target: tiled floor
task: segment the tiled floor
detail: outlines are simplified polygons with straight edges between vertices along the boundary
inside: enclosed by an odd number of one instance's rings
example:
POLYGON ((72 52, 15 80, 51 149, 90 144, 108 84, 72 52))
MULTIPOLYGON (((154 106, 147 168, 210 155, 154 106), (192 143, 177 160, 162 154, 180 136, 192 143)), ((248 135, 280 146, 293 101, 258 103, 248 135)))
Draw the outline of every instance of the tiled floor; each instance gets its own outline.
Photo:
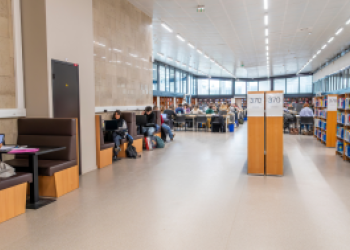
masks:
POLYGON ((143 153, 142 158, 137 160, 122 160, 107 168, 84 175, 81 179, 81 188, 61 198, 55 203, 36 211, 30 210, 25 214, 0 225, 0 249, 46 249, 75 249, 160 250, 256 250, 303 250, 329 250, 350 249, 350 163, 345 162, 335 155, 335 150, 326 148, 310 136, 297 136, 285 135, 285 177, 246 176, 246 124, 233 134, 178 132, 175 141, 167 144, 166 148, 143 153))

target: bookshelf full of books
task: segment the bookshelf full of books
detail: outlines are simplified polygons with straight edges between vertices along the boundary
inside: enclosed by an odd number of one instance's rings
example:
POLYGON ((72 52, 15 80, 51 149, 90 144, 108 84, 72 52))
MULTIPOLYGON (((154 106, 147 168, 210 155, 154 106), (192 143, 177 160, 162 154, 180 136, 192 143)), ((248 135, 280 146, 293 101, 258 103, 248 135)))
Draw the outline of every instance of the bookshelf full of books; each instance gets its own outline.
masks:
POLYGON ((318 96, 313 99, 314 107, 314 117, 315 115, 314 124, 314 137, 322 143, 326 145, 326 147, 336 147, 336 143, 337 143, 336 139, 337 121, 337 95, 325 95, 323 96, 318 96))
POLYGON ((337 131, 336 154, 340 155, 344 160, 349 160, 350 158, 350 94, 340 94, 342 95, 338 95, 337 106, 337 131))

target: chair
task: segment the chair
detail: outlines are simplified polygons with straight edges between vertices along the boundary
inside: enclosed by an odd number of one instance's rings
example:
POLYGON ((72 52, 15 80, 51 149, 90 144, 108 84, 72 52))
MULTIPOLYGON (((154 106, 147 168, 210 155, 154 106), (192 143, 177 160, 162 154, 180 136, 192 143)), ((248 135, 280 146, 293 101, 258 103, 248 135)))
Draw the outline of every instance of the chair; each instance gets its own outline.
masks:
POLYGON ((302 125, 309 125, 313 126, 314 124, 314 118, 311 116, 301 116, 300 119, 300 135, 301 133, 301 129, 302 125))
MULTIPOLYGON (((55 152, 39 156, 38 161, 39 187, 39 195, 49 197, 59 197, 78 188, 79 188, 79 143, 77 130, 77 123, 76 119, 55 119, 45 118, 33 119, 22 118, 18 120, 18 132, 17 145, 28 145, 34 147, 65 147, 65 150, 55 152)), ((30 172, 28 160, 26 156, 16 155, 14 160, 5 161, 6 163, 15 168, 17 172, 30 172)))
POLYGON ((221 132, 224 132, 224 120, 223 116, 212 116, 211 123, 211 131, 214 132, 220 132, 221 129, 221 132), (218 128, 218 131, 215 130, 218 128))
POLYGON ((227 111, 225 110, 221 110, 223 111, 219 111, 219 115, 227 115, 227 111))
MULTIPOLYGON (((200 116, 197 116, 196 119, 196 126, 197 130, 199 129, 198 126, 199 123, 206 124, 207 120, 207 117, 204 115, 200 116)), ((207 128, 205 125, 205 128, 204 128, 207 133, 207 128)))
POLYGON ((183 115, 178 115, 176 118, 176 120, 174 120, 174 125, 176 124, 177 129, 179 126, 177 125, 181 124, 184 124, 185 126, 185 132, 186 130, 186 117, 183 115))

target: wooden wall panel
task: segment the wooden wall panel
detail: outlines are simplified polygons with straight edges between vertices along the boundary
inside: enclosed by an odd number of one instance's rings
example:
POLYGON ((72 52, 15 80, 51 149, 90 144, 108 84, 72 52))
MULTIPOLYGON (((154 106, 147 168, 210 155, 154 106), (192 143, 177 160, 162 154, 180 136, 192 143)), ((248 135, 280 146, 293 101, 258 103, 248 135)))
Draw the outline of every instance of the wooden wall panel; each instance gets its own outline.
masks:
POLYGON ((336 136, 337 128, 337 111, 328 111, 327 114, 327 122, 326 143, 326 147, 336 147, 337 135, 336 136))
POLYGON ((249 117, 247 127, 248 125, 248 174, 260 175, 264 175, 264 117, 249 117))
POLYGON ((19 215, 25 213, 26 205, 26 193, 27 183, 23 183, 13 187, 6 189, 0 191, 0 223, 10 219, 19 215))
POLYGON ((283 117, 266 117, 266 134, 265 138, 266 142, 266 154, 265 169, 266 175, 283 175, 284 171, 283 170, 283 117))

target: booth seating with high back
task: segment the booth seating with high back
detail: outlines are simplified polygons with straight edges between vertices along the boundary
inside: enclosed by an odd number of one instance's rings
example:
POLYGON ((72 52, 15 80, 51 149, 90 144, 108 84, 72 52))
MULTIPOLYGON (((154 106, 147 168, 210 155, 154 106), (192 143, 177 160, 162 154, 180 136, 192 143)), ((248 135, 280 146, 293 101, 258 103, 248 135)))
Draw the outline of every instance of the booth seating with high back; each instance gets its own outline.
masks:
MULTIPOLYGON (((49 119, 51 118, 29 119, 23 118, 18 120, 18 134, 17 145, 27 145, 31 147, 65 147, 65 149, 60 151, 54 152, 39 156, 38 161, 39 187, 39 195, 49 197, 59 197, 78 188, 79 188, 79 144, 77 123, 77 119, 49 119)), ((6 163, 15 168, 17 172, 30 172, 28 159, 27 156, 16 155, 15 159, 6 161, 6 163)))
POLYGON ((28 183, 32 183, 32 174, 28 173, 17 173, 14 176, 6 178, 0 178, 0 223, 4 222, 21 214, 25 213, 26 207, 26 195, 28 183))
POLYGON ((156 119, 156 123, 159 127, 159 129, 153 134, 159 137, 162 137, 161 132, 161 111, 157 110, 158 111, 153 111, 155 115, 156 119))
POLYGON ((96 163, 98 167, 98 168, 102 168, 112 164, 113 158, 113 151, 115 146, 115 142, 111 142, 105 143, 104 139, 103 126, 102 122, 103 122, 101 115, 95 115, 95 119, 96 139, 96 163))

